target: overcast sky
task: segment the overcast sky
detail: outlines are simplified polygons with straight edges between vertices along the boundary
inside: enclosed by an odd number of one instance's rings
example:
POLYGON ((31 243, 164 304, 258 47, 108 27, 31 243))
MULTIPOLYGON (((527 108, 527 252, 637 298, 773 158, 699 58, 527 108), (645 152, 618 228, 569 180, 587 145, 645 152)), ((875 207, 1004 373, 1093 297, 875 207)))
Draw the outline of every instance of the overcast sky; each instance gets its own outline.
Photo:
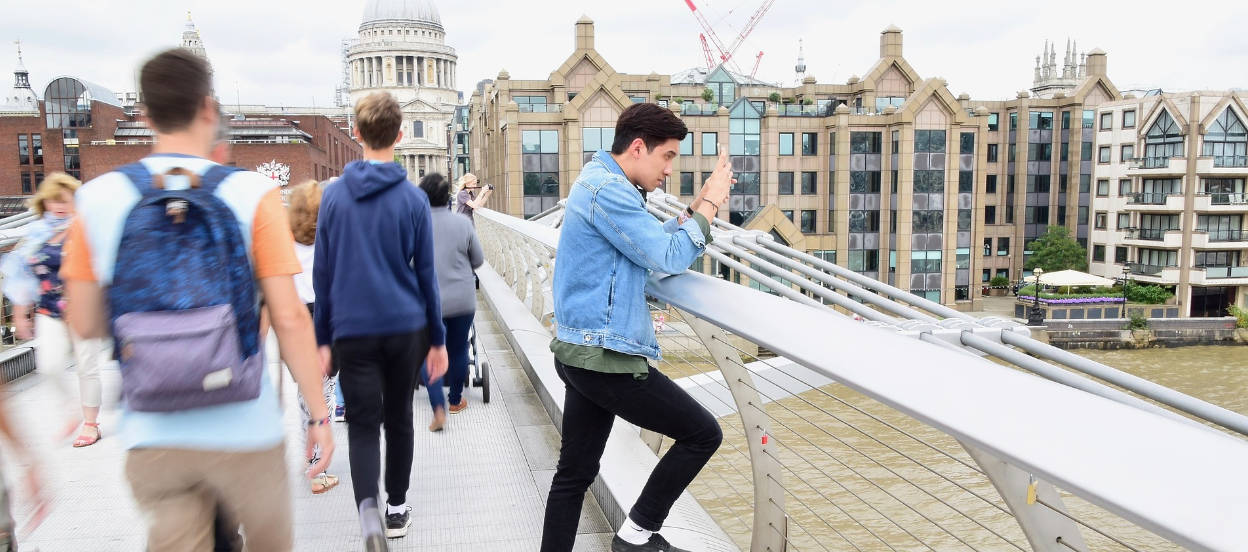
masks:
MULTIPOLYGON (((879 31, 893 23, 904 30, 905 56, 923 77, 945 77, 953 94, 967 93, 982 100, 1008 99, 1032 84, 1034 60, 1047 38, 1058 42, 1058 65, 1069 37, 1084 51, 1098 47, 1108 51, 1109 77, 1122 89, 1158 87, 1168 90, 1248 88, 1248 1, 1195 2, 1176 14, 1173 3, 1135 1, 1125 5, 1110 2, 1055 0, 1029 3, 969 0, 958 2, 904 1, 778 0, 736 54, 748 73, 759 50, 765 52, 757 78, 791 85, 799 37, 804 39, 808 74, 823 82, 844 83, 849 76, 863 74, 878 57, 879 31), (1187 9, 1204 10, 1200 17, 1191 17, 1187 9)), ((0 67, 6 75, 15 62, 14 40, 21 39, 25 63, 38 93, 55 76, 72 75, 118 91, 134 89, 136 67, 147 55, 179 42, 187 9, 191 12, 216 71, 218 93, 224 102, 296 106, 330 106, 334 87, 341 78, 340 40, 356 36, 365 0, 131 0, 124 3, 77 0, 54 0, 29 6, 24 16, 9 9, 0 26, 4 49, 0 67)), ((616 70, 631 73, 674 73, 701 63, 700 28, 682 0, 634 0, 630 2, 433 0, 459 61, 458 83, 467 96, 475 83, 506 68, 514 79, 545 79, 573 50, 573 23, 583 14, 595 20, 597 49, 616 70)), ((731 42, 762 0, 695 0, 724 42, 731 42)))

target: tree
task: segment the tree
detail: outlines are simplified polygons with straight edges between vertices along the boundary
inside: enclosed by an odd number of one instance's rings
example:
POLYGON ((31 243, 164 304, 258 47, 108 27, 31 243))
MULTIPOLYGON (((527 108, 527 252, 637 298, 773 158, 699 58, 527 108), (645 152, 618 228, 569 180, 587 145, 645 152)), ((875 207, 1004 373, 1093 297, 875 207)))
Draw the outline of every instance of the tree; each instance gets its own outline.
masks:
POLYGON ((1070 269, 1086 271, 1088 267, 1087 251, 1070 234, 1067 228, 1059 226, 1049 226, 1047 232, 1036 240, 1027 244, 1026 249, 1032 251, 1032 255, 1027 260, 1024 268, 1030 270, 1036 268, 1041 268, 1046 272, 1052 272, 1070 269))
POLYGON ((709 102, 713 100, 714 96, 714 92, 708 87, 702 91, 701 96, 704 101, 709 102))
POLYGON ((768 99, 770 101, 773 103, 780 103, 781 99, 781 95, 777 92, 773 92, 769 94, 768 99))

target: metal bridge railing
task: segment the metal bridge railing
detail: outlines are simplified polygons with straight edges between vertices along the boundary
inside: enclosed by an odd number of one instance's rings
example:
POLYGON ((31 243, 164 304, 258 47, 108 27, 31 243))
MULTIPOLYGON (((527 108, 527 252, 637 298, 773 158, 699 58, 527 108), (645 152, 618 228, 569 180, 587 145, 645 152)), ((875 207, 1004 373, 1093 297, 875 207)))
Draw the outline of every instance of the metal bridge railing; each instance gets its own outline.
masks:
MULTIPOLYGON (((1248 543, 1248 531, 1234 521, 1248 517, 1248 486, 1233 483, 1248 458, 1248 418, 1031 339, 1028 330, 1009 320, 975 318, 778 244, 767 237, 717 221, 708 255, 776 292, 776 296, 700 274, 654 275, 647 288, 656 315, 664 319, 657 334, 665 354, 659 367, 720 419, 725 444, 689 490, 743 550, 1222 550, 1248 543)), ((554 309, 550 289, 563 211, 554 209, 530 221, 478 209, 477 227, 490 262, 536 319, 549 327, 554 309)), ((658 217, 667 217, 683 207, 669 196, 653 194, 648 205, 658 217)), ((663 438, 643 432, 642 438, 658 455, 664 451, 663 438)))

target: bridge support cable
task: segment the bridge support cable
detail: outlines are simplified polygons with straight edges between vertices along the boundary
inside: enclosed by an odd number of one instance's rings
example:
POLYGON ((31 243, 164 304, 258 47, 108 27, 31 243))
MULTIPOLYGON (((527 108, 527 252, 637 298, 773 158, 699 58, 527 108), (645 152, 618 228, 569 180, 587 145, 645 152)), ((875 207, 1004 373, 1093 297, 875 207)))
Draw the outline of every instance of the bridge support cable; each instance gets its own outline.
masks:
MULTIPOLYGON (((878 466, 964 518, 1020 550, 1024 550, 1008 538, 926 489, 922 486, 864 452, 859 448, 832 433, 822 426, 806 421, 815 429, 853 451, 863 458, 878 466)), ((916 509, 909 502, 902 499, 881 485, 847 464, 822 447, 780 421, 772 417, 774 421, 796 436, 826 455, 834 461, 863 480, 869 483, 933 525, 939 528, 969 548, 976 549, 942 524, 916 509)), ((794 395, 800 400, 827 414, 838 422, 878 443, 871 435, 840 417, 820 408, 799 395, 794 395)), ((780 406, 790 413, 800 418, 802 415, 763 393, 749 383, 742 383, 773 403, 780 406)), ((1009 512, 1002 509, 992 501, 972 492, 970 494, 999 509, 1009 516, 1009 512)), ((756 372, 750 372, 773 385, 777 384, 756 372)), ((922 467, 923 465, 909 456, 901 454, 908 460, 922 467)), ((736 347, 724 341, 730 347, 736 347)))
MULTIPOLYGON (((1163 416, 1167 418, 1209 430, 1207 426, 1175 413, 1142 399, 1087 378, 1076 375, 1011 348, 976 335, 968 331, 963 331, 961 335, 962 343, 1013 364, 1021 368, 1046 379, 1092 394, 1163 416)), ((1009 332, 1002 332, 1004 338, 1009 332)))
POLYGON ((1019 335, 1002 335, 1002 342, 1019 348, 1036 355, 1062 364, 1083 373, 1126 389, 1240 434, 1248 437, 1248 417, 1156 383, 1074 354, 1050 345, 1019 335))
MULTIPOLYGON (((808 487, 836 509, 848 519, 853 521, 890 549, 895 550, 889 543, 873 531, 867 524, 850 513, 831 499, 815 486, 804 479, 793 469, 780 463, 770 452, 763 450, 769 459, 773 460, 774 464, 805 483, 808 487)), ((890 522, 902 531, 906 532, 905 528, 885 515, 873 506, 871 502, 865 500, 821 469, 815 464, 796 451, 786 446, 779 439, 773 439, 776 443, 788 449, 813 468, 819 471, 832 482, 859 500, 864 505, 874 510, 882 517, 890 522)), ((821 516, 816 509, 807 504, 801 497, 786 487, 785 492, 791 496, 839 537, 858 550, 862 550, 856 543, 845 535, 830 522, 821 516)), ((747 404, 736 407, 729 405, 720 398, 720 402, 737 411, 742 419, 753 417, 748 415, 740 415, 740 412, 751 409, 756 410, 762 415, 767 416, 765 409, 755 402, 756 398, 752 397, 747 404)), ((712 381, 730 393, 734 393, 733 387, 726 380, 735 369, 730 368, 728 373, 721 372, 725 379, 710 377, 712 381)), ((735 363, 737 369, 749 370, 740 361, 736 353, 725 352, 728 361, 735 363)), ((686 351, 708 362, 712 366, 719 366, 716 362, 702 355, 686 346, 683 347, 686 351)), ((798 528, 812 538, 816 544, 825 549, 817 536, 811 533, 809 528, 802 526, 798 523, 798 528)), ((704 323, 686 313, 680 312, 686 323, 690 323, 691 328, 697 323, 704 323)), ((669 327, 686 337, 701 342, 699 337, 686 333, 674 325, 669 327)), ((784 484, 770 473, 764 474, 782 488, 784 484)), ((759 427, 760 439, 762 434, 772 437, 772 433, 759 427)), ((695 396, 696 400, 710 411, 714 411, 695 396)), ((686 360, 681 359, 692 368, 694 366, 686 360)), ((738 384, 745 385, 743 380, 737 379, 738 384)), ((916 537, 914 537, 921 544, 925 544, 916 537)), ((751 386, 749 389, 757 393, 751 386)), ((786 514, 787 519, 792 517, 786 514)), ((734 445, 734 449, 740 452, 734 445)), ((768 419, 775 420, 769 416, 768 419)), ((713 393, 707 393, 717 396, 713 393)), ((742 391, 738 390, 738 394, 742 391)))

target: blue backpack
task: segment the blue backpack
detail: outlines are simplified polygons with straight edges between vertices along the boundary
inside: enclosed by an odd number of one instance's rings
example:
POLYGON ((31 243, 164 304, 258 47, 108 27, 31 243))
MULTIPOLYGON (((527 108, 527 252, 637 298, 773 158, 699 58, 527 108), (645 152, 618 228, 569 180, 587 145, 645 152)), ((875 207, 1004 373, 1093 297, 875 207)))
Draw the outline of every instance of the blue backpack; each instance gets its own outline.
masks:
POLYGON ((123 397, 130 410, 168 412, 255 399, 259 395, 264 366, 259 344, 259 317, 255 284, 246 246, 234 211, 213 193, 229 175, 241 169, 216 164, 201 176, 179 167, 161 175, 152 175, 141 162, 117 168, 142 196, 126 217, 119 245, 113 279, 107 291, 112 330, 121 367, 123 397), (163 185, 165 175, 186 176, 192 183, 188 189, 166 190, 163 185))

